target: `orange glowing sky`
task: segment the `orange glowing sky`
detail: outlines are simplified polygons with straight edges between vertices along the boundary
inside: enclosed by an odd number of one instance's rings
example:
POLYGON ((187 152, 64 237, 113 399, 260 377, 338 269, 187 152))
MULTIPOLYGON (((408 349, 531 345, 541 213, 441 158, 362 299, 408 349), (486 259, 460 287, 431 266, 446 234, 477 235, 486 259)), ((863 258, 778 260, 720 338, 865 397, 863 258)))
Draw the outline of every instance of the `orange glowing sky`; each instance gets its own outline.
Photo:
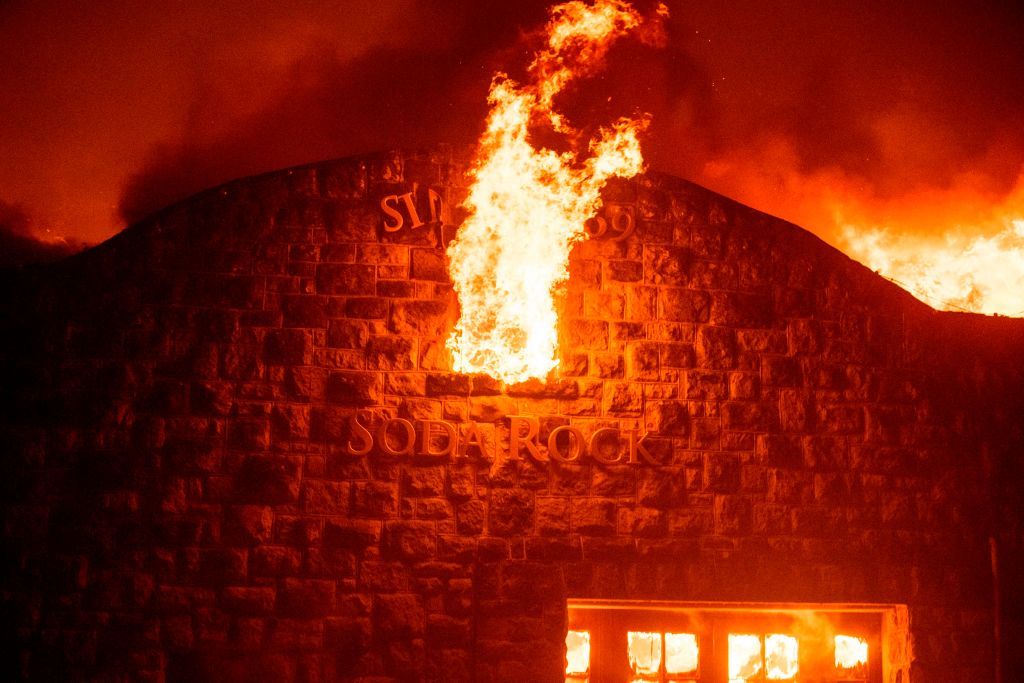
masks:
MULTIPOLYGON (((0 234, 98 242, 163 205, 224 180, 289 165, 398 145, 473 144, 483 127, 488 86, 494 71, 523 69, 550 3, 537 1, 347 0, 336 2, 72 2, 0 0, 0 234)), ((844 227, 885 228, 903 236, 994 234, 1002 220, 1024 206, 1024 40, 1024 11, 1014 2, 835 1, 733 2, 668 0, 667 44, 659 49, 634 42, 615 47, 605 74, 566 92, 563 108, 581 124, 645 110, 653 116, 644 152, 652 168, 681 175, 768 212, 793 220, 841 247, 844 227)), ((654 3, 636 0, 641 12, 654 3)))

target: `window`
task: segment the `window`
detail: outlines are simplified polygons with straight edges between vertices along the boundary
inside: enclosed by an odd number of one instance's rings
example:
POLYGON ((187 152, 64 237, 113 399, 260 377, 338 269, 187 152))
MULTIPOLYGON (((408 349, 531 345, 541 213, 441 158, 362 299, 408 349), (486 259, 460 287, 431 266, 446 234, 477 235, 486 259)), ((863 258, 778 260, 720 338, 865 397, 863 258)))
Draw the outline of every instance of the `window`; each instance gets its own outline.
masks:
POLYGON ((868 654, 869 646, 867 640, 849 635, 837 634, 834 638, 834 662, 836 670, 840 676, 839 680, 846 682, 857 682, 870 680, 868 670, 868 654))
POLYGON ((783 634, 730 634, 728 636, 728 657, 729 683, 743 683, 766 680, 795 681, 799 670, 799 644, 797 638, 783 634))
POLYGON ((878 683, 883 680, 882 635, 886 606, 858 606, 848 609, 802 609, 798 607, 702 603, 698 604, 595 602, 570 602, 569 616, 570 627, 566 639, 566 683, 766 683, 770 681, 789 681, 795 683, 878 683))
POLYGON ((567 662, 566 671, 566 683, 588 683, 590 668, 590 635, 589 631, 569 630, 566 637, 567 662))
POLYGON ((658 682, 665 681, 693 682, 697 680, 699 653, 696 635, 690 633, 648 632, 628 631, 627 636, 627 651, 632 683, 658 682))

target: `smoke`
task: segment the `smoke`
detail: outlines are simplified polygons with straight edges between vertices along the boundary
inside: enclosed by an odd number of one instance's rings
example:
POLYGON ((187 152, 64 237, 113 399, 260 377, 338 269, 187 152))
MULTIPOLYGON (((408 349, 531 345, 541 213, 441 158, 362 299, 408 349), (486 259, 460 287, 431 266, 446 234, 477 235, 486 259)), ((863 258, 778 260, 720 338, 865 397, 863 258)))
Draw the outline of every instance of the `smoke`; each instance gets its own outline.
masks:
POLYGON ((233 108, 234 93, 204 86, 203 96, 192 102, 187 122, 176 140, 152 147, 142 167, 130 174, 119 202, 120 215, 130 223, 170 202, 231 178, 322 159, 394 147, 429 147, 441 142, 459 146, 472 144, 481 129, 487 108, 486 93, 493 74, 506 59, 514 61, 522 44, 518 33, 521 18, 542 23, 547 5, 543 2, 481 4, 453 9, 427 2, 408 8, 402 24, 407 35, 401 40, 370 43, 355 56, 338 54, 337 45, 327 41, 305 47, 257 106, 236 119, 226 131, 212 124, 233 108))
MULTIPOLYGON (((93 242, 171 202, 233 177, 385 147, 473 143, 481 130, 490 78, 498 69, 521 75, 549 4, 542 1, 351 0, 343 3, 183 2, 172 6, 127 2, 65 4, 52 1, 0 3, 0 122, 0 190, 57 233, 93 242)), ((782 3, 669 0, 664 48, 624 43, 610 53, 606 72, 567 91, 558 106, 579 126, 645 111, 653 115, 644 150, 652 168, 687 177, 756 207, 798 223, 840 245, 847 225, 921 235, 995 229, 984 218, 1016 196, 1024 152, 1023 11, 1017 3, 989 0, 967 3, 793 0, 782 3)), ((654 2, 635 2, 641 12, 650 12, 654 2)))

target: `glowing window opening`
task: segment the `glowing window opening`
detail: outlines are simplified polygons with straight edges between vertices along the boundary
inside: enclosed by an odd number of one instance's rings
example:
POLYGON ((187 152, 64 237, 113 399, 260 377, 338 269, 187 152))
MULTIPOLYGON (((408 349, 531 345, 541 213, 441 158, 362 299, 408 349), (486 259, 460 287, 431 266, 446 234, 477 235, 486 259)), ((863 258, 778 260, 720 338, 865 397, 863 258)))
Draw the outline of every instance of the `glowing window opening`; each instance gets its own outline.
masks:
POLYGON ((883 642, 898 643, 900 638, 909 638, 905 607, 897 605, 813 605, 785 604, 628 602, 611 600, 579 602, 569 601, 569 627, 575 631, 587 631, 590 650, 586 677, 566 678, 573 683, 625 683, 767 683, 778 680, 793 683, 882 683, 885 671, 910 670, 899 646, 883 652, 883 642), (736 654, 736 636, 747 636, 749 652, 745 659, 736 654))
POLYGON ((589 632, 581 630, 568 630, 566 638, 566 683, 589 683, 591 641, 589 632))

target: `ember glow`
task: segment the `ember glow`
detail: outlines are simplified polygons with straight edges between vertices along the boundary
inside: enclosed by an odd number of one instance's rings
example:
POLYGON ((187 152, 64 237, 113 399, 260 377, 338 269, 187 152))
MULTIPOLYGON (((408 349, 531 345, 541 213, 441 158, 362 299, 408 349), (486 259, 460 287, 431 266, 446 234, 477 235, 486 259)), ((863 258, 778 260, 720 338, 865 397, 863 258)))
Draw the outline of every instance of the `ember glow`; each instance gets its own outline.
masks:
POLYGON ((868 645, 865 639, 844 635, 836 635, 834 640, 835 644, 835 667, 842 672, 856 672, 866 665, 868 657, 868 645))
POLYGON ((632 177, 644 168, 637 134, 646 126, 646 119, 622 119, 601 130, 586 151, 559 152, 534 147, 530 139, 531 126, 547 126, 570 141, 579 135, 554 108, 553 99, 569 82, 598 70, 612 42, 640 24, 640 16, 628 5, 617 0, 599 0, 593 4, 576 1, 554 7, 547 28, 547 44, 530 65, 530 82, 520 85, 499 72, 492 83, 489 98, 491 108, 471 172, 472 182, 465 205, 469 213, 449 251, 450 273, 462 312, 448 344, 453 356, 454 371, 486 374, 509 383, 545 377, 557 366, 557 289, 568 277, 568 255, 573 244, 585 238, 584 222, 599 209, 601 187, 613 176, 632 177))

